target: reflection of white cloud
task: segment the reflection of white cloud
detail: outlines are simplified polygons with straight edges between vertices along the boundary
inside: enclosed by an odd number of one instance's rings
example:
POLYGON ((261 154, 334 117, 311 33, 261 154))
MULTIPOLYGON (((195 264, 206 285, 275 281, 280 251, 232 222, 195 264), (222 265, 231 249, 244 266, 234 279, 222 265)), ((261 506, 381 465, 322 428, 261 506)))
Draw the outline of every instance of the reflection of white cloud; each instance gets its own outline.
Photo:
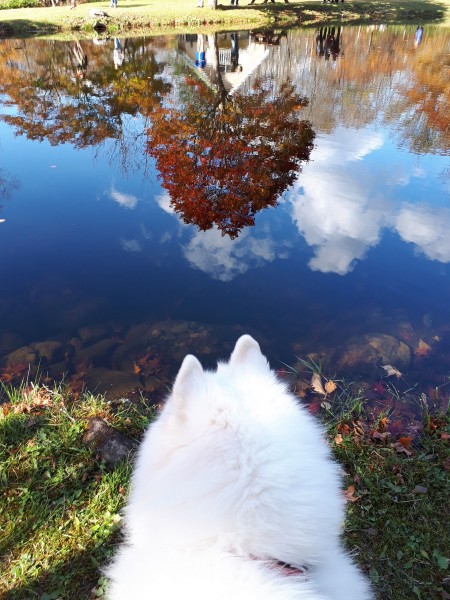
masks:
POLYGON ((125 240, 127 239, 121 239, 121 244, 123 249, 128 252, 141 252, 142 250, 141 246, 137 240, 135 239, 125 240))
POLYGON ((112 186, 109 193, 112 200, 116 202, 124 208, 133 209, 136 207, 138 201, 137 197, 133 195, 120 192, 112 186))
POLYGON ((159 205, 161 209, 170 214, 174 213, 175 212, 171 206, 171 200, 169 195, 167 192, 163 192, 163 193, 155 197, 155 202, 159 205))
POLYGON ((406 205, 400 211, 396 220, 396 228, 401 237, 406 241, 416 244, 421 251, 429 258, 443 262, 450 262, 450 209, 440 207, 434 209, 432 213, 427 205, 406 205))
POLYGON ((308 265, 314 270, 344 274, 352 269, 356 260, 363 258, 369 248, 378 242, 380 229, 385 221, 385 204, 370 191, 375 188, 376 175, 362 165, 359 166, 356 178, 353 163, 382 146, 382 138, 380 134, 361 130, 342 129, 329 136, 320 138, 312 156, 312 162, 305 166, 299 183, 303 189, 303 194, 295 188, 287 195, 293 206, 293 218, 308 244, 315 247, 315 254, 308 265))
POLYGON ((198 231, 184 248, 184 253, 188 261, 195 267, 222 281, 230 281, 238 275, 245 273, 248 269, 257 267, 286 255, 285 250, 286 244, 278 242, 277 249, 273 240, 266 234, 262 237, 251 237, 249 229, 242 231, 238 239, 232 240, 227 236, 223 236, 218 229, 214 228, 205 232, 198 231))

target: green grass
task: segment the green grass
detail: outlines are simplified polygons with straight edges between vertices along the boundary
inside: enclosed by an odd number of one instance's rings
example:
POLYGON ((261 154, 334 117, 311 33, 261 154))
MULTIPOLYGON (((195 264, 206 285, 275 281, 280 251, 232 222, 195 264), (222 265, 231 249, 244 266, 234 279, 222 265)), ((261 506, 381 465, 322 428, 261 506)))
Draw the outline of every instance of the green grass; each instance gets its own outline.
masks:
POLYGON ((357 0, 347 1, 343 4, 325 4, 317 0, 292 1, 288 5, 281 1, 263 5, 261 0, 250 6, 247 2, 236 8, 225 2, 219 5, 219 9, 197 8, 195 0, 146 0, 139 2, 132 0, 119 0, 118 9, 110 10, 108 1, 101 1, 94 4, 82 3, 73 11, 64 1, 58 7, 12 8, 25 3, 34 3, 36 0, 0 0, 0 37, 11 37, 16 35, 47 34, 66 32, 91 32, 94 19, 89 16, 89 11, 94 7, 110 12, 107 23, 110 32, 138 30, 155 33, 182 28, 235 28, 239 26, 272 26, 309 25, 329 22, 348 23, 407 23, 430 22, 450 24, 450 0, 429 0, 425 2, 420 0, 357 0))
POLYGON ((133 436, 139 435, 149 420, 129 404, 114 410, 103 399, 87 395, 74 402, 63 390, 32 387, 28 395, 10 390, 11 403, 0 407, 0 553, 0 597, 11 599, 84 599, 92 597, 92 590, 103 586, 99 567, 107 562, 118 535, 120 520, 119 511, 123 504, 131 469, 131 462, 127 461, 112 470, 94 456, 82 438, 90 417, 99 416, 115 427, 133 436))
MULTIPOLYGON (((138 441, 154 413, 150 410, 142 410, 127 402, 108 403, 102 397, 85 394, 75 398, 62 385, 52 389, 24 384, 21 389, 3 388, 8 401, 0 409, 0 597, 9 600, 82 600, 104 596, 105 583, 99 568, 107 562, 120 538, 120 512, 125 500, 131 469, 131 457, 111 470, 88 448, 83 438, 90 417, 100 417, 113 427, 138 441)), ((385 427, 383 418, 370 426, 362 420, 365 400, 339 388, 336 392, 344 403, 336 414, 326 406, 323 410, 334 452, 345 468, 348 505, 346 541, 374 583, 381 599, 435 599, 443 597, 448 569, 449 533, 447 523, 449 454, 448 447, 449 417, 429 418, 424 433, 412 443, 408 440, 404 451, 390 439, 374 440, 371 431, 385 427)))

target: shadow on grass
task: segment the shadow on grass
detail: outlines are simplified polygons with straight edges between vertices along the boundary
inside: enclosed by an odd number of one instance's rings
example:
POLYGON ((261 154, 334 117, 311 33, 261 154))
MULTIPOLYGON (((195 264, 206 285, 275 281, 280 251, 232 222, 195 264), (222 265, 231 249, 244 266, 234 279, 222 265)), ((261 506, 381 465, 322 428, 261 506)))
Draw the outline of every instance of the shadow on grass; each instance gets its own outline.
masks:
POLYGON ((35 35, 53 34, 58 32, 62 29, 55 24, 36 22, 24 19, 16 19, 6 22, 1 22, 1 10, 0 12, 0 38, 9 38, 14 36, 20 38, 35 35))
POLYGON ((81 551, 75 552, 65 560, 56 564, 36 578, 31 578, 25 583, 11 589, 0 597, 4 600, 28 600, 45 597, 66 600, 87 600, 98 596, 95 591, 99 584, 102 574, 100 569, 106 565, 112 554, 114 545, 119 542, 118 534, 112 534, 109 539, 104 541, 104 546, 99 548, 94 546, 88 547, 81 551))
POLYGON ((320 1, 304 3, 298 2, 291 2, 287 4, 282 0, 276 0, 276 3, 263 3, 259 0, 254 4, 242 4, 237 7, 229 5, 220 5, 220 9, 225 11, 242 9, 262 11, 266 16, 269 22, 273 24, 296 23, 300 24, 305 22, 338 21, 342 23, 356 24, 380 22, 387 24, 401 24, 425 22, 443 22, 446 17, 447 7, 444 3, 432 0, 425 2, 410 1, 400 2, 393 1, 385 2, 360 2, 326 3, 320 1))

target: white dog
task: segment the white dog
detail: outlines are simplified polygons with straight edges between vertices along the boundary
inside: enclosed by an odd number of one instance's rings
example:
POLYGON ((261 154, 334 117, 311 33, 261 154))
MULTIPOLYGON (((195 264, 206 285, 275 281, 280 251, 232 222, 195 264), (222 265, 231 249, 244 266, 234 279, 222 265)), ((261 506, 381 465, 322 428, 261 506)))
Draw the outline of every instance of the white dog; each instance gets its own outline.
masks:
POLYGON ((125 513, 126 541, 106 573, 111 580, 108 600, 301 600, 367 600, 373 597, 368 583, 342 548, 339 540, 344 514, 344 501, 340 486, 339 467, 331 460, 322 429, 276 377, 252 336, 244 335, 238 341, 228 363, 219 363, 216 373, 204 371, 199 361, 191 354, 184 359, 172 391, 157 421, 149 429, 139 451, 128 504, 125 513))

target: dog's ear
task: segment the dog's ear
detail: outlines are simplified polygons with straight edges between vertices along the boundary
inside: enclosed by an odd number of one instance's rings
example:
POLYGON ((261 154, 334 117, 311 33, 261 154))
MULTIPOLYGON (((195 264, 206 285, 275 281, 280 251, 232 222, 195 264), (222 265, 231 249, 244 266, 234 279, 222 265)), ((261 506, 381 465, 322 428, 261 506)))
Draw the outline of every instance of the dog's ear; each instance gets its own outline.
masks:
POLYGON ((232 366, 256 365, 254 366, 269 368, 267 360, 261 351, 258 343, 249 335, 243 335, 238 340, 230 358, 229 364, 232 366))
POLYGON ((196 393, 203 380, 204 372, 201 364, 195 356, 191 355, 187 355, 184 359, 176 378, 173 388, 172 396, 176 402, 183 403, 183 400, 196 393))

